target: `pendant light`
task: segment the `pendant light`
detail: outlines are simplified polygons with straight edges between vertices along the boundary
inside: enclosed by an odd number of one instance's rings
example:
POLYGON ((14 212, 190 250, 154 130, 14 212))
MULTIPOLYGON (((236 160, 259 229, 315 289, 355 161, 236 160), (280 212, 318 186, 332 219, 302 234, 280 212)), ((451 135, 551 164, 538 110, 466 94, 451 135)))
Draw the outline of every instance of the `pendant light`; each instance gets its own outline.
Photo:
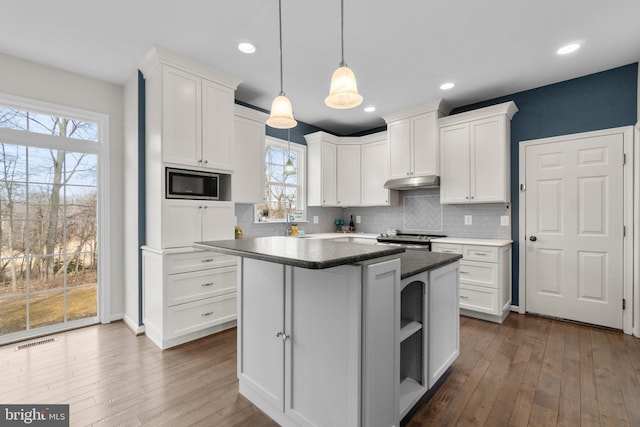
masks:
POLYGON ((279 0, 279 15, 280 65, 280 93, 273 101, 271 109, 270 116, 266 122, 266 124, 274 128, 287 129, 297 126, 297 122, 293 116, 292 107, 291 103, 283 91, 283 76, 282 33, 281 0, 279 0))
POLYGON ((352 70, 348 68, 344 60, 344 0, 341 0, 341 49, 342 59, 338 67, 332 76, 330 88, 330 94, 325 99, 325 104, 331 108, 340 109, 347 109, 356 107, 362 103, 363 97, 358 93, 355 75, 352 70))
POLYGON ((293 163, 291 158, 290 143, 290 129, 288 129, 288 159, 284 167, 284 175, 287 176, 294 175, 296 174, 296 170, 293 163))

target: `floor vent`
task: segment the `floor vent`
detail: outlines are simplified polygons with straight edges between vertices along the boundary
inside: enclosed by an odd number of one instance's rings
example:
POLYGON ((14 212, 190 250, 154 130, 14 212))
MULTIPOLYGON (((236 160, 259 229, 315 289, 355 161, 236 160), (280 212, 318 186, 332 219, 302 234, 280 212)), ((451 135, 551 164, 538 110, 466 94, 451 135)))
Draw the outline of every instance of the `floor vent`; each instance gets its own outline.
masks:
POLYGON ((36 346, 49 343, 51 342, 55 342, 57 340, 54 338, 48 338, 41 340, 32 342, 25 344, 19 345, 16 350, 20 350, 33 347, 36 346))

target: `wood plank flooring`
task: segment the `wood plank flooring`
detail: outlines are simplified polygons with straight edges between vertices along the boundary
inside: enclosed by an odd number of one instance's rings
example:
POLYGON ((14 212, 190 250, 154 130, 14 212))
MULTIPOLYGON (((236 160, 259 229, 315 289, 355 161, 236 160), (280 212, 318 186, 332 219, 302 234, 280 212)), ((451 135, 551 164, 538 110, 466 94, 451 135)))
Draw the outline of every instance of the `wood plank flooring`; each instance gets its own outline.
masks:
MULTIPOLYGON (((542 318, 512 313, 502 326, 461 316, 461 354, 450 370, 446 379, 429 401, 421 405, 406 425, 410 427, 431 426, 640 426, 640 340, 620 333, 542 318)), ((16 351, 17 343, 0 347, 0 403, 69 403, 72 426, 176 426, 274 426, 278 425, 238 394, 236 374, 236 330, 230 330, 163 352, 143 336, 135 337, 120 321, 112 324, 94 326, 55 335, 55 342, 16 351)))

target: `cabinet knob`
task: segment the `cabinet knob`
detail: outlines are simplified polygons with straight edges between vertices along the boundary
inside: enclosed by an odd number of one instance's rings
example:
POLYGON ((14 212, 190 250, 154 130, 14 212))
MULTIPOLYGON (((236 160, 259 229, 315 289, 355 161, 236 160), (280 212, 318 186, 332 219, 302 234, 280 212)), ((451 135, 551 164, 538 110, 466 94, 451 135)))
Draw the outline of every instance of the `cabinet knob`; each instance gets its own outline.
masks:
POLYGON ((202 209, 203 207, 202 206, 198 206, 198 209, 202 209))
POLYGON ((474 199, 474 196, 471 196, 471 199, 474 199))
POLYGON ((407 172, 406 175, 409 176, 410 174, 410 172, 407 172))
POLYGON ((204 160, 204 163, 207 164, 208 164, 208 160, 204 160))
POLYGON ((276 338, 282 338, 283 341, 285 341, 290 338, 290 336, 281 331, 279 331, 275 333, 276 338))
POLYGON ((533 242, 537 241, 537 237, 535 236, 530 236, 529 239, 532 243, 533 242))
POLYGON ((468 200, 469 198, 469 196, 467 196, 464 198, 468 200))
POLYGON ((202 163, 202 159, 198 159, 198 163, 202 163))
POLYGON ((204 209, 208 209, 208 206, 204 206, 204 209))

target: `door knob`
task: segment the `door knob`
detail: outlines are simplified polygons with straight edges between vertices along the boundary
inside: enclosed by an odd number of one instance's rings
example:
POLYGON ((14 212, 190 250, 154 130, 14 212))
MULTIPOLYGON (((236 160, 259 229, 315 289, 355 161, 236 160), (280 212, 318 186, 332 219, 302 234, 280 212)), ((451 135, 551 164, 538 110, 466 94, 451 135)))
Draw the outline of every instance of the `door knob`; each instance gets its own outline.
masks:
POLYGON ((530 236, 529 240, 532 242, 533 242, 537 241, 537 237, 535 236, 530 236))

